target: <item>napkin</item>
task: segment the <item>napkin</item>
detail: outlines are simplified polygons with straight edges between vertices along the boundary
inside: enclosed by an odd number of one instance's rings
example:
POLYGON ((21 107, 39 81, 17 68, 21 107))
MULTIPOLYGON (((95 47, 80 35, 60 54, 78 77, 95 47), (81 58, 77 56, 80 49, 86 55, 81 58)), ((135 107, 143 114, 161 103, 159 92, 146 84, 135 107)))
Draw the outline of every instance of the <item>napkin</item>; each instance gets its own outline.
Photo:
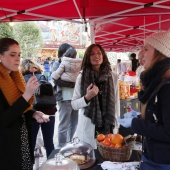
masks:
POLYGON ((138 170, 140 165, 140 162, 122 162, 124 163, 120 162, 116 162, 106 161, 102 163, 101 166, 103 170, 138 170))

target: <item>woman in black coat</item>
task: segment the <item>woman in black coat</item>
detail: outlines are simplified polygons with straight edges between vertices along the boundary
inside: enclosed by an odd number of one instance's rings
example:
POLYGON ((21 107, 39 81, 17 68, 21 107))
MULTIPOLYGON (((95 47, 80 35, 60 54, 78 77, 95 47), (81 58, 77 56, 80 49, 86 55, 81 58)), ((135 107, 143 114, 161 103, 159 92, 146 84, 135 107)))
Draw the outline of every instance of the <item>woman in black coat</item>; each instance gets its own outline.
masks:
MULTIPOLYGON (((47 123, 39 123, 35 121, 32 124, 33 143, 33 147, 35 150, 37 135, 40 128, 41 127, 42 134, 43 136, 44 146, 46 150, 46 156, 48 157, 50 154, 54 149, 53 137, 54 135, 55 117, 55 114, 57 110, 55 105, 54 107, 43 108, 41 107, 35 108, 37 109, 48 115, 50 115, 50 121, 47 123)), ((31 68, 34 68, 34 74, 36 77, 38 81, 43 80, 43 78, 44 78, 42 74, 43 70, 41 68, 37 63, 32 60, 28 59, 24 59, 21 64, 20 68, 26 82, 33 76, 33 73, 31 72, 30 71, 31 68)), ((42 149, 40 148, 36 148, 37 149, 42 149)))
POLYGON ((155 33, 146 38, 145 43, 144 50, 144 54, 143 58, 145 71, 141 75, 140 77, 142 85, 142 89, 139 93, 139 99, 142 104, 141 114, 141 118, 134 118, 129 115, 129 118, 119 119, 120 124, 126 127, 132 127, 134 132, 143 136, 143 152, 141 165, 140 170, 154 169, 159 170, 170 170, 170 45, 170 31, 163 31, 161 32, 155 33))
POLYGON ((33 110, 32 105, 34 99, 33 95, 36 89, 39 85, 35 76, 30 78, 26 85, 21 73, 18 68, 20 64, 20 54, 21 56, 20 48, 18 42, 12 39, 8 38, 2 38, 0 41, 0 169, 9 170, 15 169, 16 170, 33 170, 33 150, 31 146, 31 133, 30 129, 31 121, 34 119, 39 122, 48 122, 50 118, 46 118, 42 112, 33 110))

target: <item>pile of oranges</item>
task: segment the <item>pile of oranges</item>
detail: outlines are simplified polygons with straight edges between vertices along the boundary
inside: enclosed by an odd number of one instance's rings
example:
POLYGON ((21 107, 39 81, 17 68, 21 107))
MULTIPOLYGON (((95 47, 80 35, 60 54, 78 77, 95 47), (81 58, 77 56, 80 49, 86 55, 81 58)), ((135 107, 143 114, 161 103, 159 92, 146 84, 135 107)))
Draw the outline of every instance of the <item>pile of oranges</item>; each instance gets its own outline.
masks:
POLYGON ((99 142, 103 145, 108 146, 112 148, 124 148, 127 146, 123 146, 123 143, 124 139, 122 135, 118 134, 108 134, 106 135, 102 134, 98 134, 97 137, 98 142, 99 142))

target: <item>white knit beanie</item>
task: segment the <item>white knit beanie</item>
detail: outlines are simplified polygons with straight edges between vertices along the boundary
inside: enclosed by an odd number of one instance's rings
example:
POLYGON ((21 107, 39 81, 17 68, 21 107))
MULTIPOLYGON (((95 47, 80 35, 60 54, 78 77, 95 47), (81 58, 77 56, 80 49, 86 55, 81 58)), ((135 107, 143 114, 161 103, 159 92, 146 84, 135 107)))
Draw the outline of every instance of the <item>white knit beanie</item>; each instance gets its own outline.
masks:
POLYGON ((170 58, 170 31, 162 31, 160 32, 154 33, 149 36, 145 39, 145 44, 149 44, 150 45, 163 54, 167 57, 170 58))

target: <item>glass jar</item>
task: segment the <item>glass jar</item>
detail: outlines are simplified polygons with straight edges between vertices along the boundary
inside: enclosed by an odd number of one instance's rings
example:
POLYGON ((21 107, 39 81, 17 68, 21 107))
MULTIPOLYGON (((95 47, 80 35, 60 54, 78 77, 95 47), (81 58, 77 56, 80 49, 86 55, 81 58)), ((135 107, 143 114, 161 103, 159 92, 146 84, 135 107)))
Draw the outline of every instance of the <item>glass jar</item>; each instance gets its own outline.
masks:
POLYGON ((59 153, 55 155, 55 158, 48 160, 41 165, 40 170, 80 170, 80 169, 77 163, 74 161, 70 159, 66 158, 60 153, 59 153))

